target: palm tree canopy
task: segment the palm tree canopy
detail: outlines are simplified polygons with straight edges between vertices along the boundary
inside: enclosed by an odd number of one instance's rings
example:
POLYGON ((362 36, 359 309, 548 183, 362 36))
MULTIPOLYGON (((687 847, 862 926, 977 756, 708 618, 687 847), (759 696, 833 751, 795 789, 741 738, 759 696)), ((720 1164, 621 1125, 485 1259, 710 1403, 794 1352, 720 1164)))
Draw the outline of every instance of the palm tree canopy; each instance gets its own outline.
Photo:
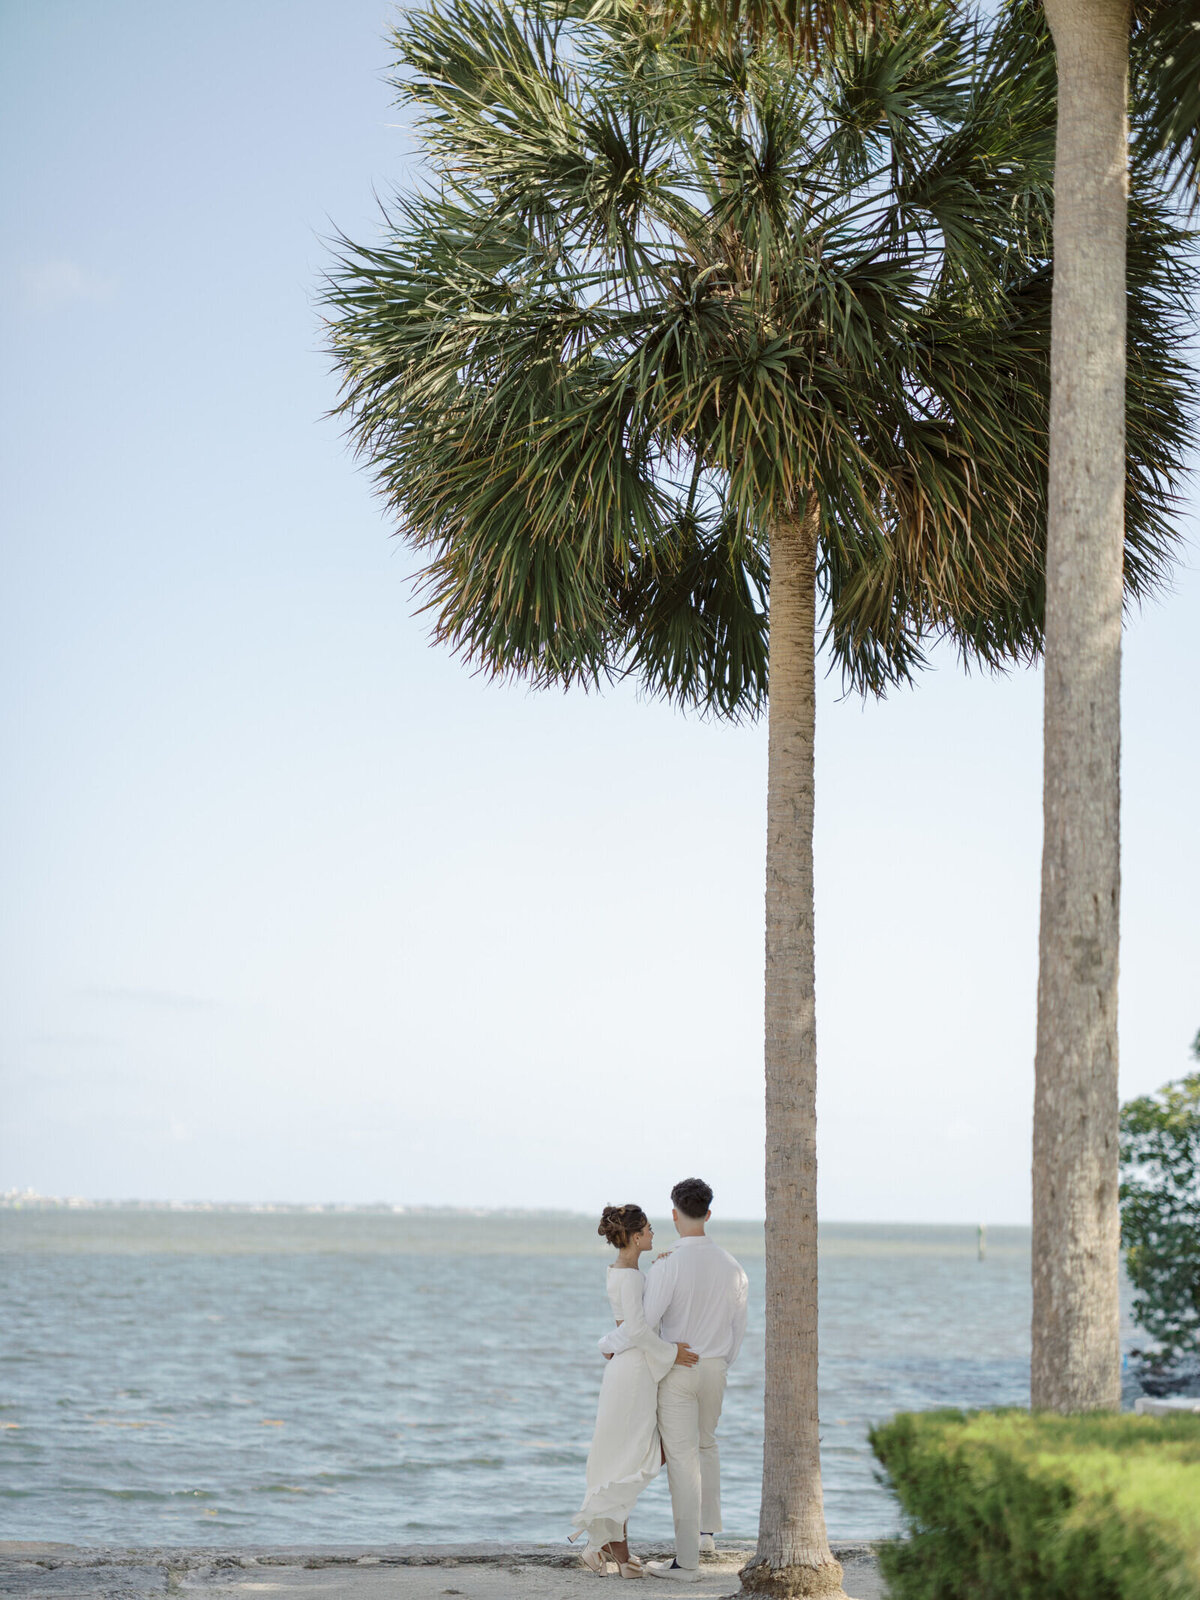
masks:
MULTIPOLYGON (((1149 153, 1158 157, 1170 174, 1173 185, 1186 189, 1194 201, 1200 188, 1200 0, 1135 0, 1132 10, 1131 58, 1135 123, 1149 153)), ((667 11, 685 14, 696 37, 713 40, 736 36, 744 30, 755 33, 774 32, 801 59, 828 45, 841 27, 854 22, 865 25, 891 22, 903 8, 904 0, 656 0, 667 11)))
MULTIPOLYGON (((408 15, 396 33, 399 99, 415 109, 435 186, 392 205, 380 243, 342 242, 326 295, 348 429, 422 562, 437 635, 486 670, 565 684, 633 673, 648 691, 735 717, 764 705, 771 523, 817 499, 826 640, 849 685, 876 692, 912 674, 937 636, 990 667, 1032 658, 1040 646, 1048 391, 1053 60, 1035 9, 1019 3, 990 25, 944 4, 920 4, 877 27, 840 20, 819 59, 803 71, 770 32, 697 51, 688 24, 655 18, 626 0, 534 0, 520 11, 471 0, 408 15)), ((1131 596, 1146 593, 1169 561, 1174 488, 1188 432, 1188 372, 1178 353, 1193 278, 1185 239, 1146 159, 1136 169, 1131 233, 1127 582, 1131 596)))

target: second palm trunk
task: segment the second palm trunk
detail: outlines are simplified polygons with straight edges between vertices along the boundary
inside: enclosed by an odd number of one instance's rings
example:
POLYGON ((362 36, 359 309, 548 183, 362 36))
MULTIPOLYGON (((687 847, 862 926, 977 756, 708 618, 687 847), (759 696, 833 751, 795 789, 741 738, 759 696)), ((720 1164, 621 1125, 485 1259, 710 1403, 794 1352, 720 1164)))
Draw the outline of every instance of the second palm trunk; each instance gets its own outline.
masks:
POLYGON ((1125 0, 1046 0, 1058 63, 1050 425, 1049 514, 1046 557, 1044 814, 1033 1172, 1033 1307, 1031 1397, 1033 1406, 1064 1411, 1118 1408, 1120 1399, 1117 1019, 1119 884, 1119 709, 1124 537, 1125 453, 1128 7, 1125 0))

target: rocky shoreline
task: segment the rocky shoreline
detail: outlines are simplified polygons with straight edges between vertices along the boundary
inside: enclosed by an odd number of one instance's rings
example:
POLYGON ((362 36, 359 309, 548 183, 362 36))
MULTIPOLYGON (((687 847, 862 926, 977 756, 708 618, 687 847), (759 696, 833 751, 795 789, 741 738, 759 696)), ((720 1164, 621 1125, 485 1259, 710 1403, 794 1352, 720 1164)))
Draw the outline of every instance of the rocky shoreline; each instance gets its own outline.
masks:
MULTIPOLYGON (((423 1600, 458 1596, 465 1600, 568 1600, 593 1594, 594 1576, 581 1567, 574 1552, 564 1545, 381 1545, 377 1546, 86 1548, 54 1543, 0 1542, 0 1593, 16 1600, 147 1600, 153 1596, 195 1596, 197 1600, 423 1600)), ((686 1586, 664 1579, 643 1578, 637 1593, 645 1600, 682 1593, 704 1598, 736 1594, 738 1570, 752 1551, 750 1544, 730 1544, 703 1560, 701 1581, 686 1586)), ((834 1549, 845 1570, 845 1592, 855 1600, 885 1600, 874 1544, 855 1544, 834 1549)), ((651 1559, 670 1554, 667 1550, 637 1547, 637 1553, 651 1559)))

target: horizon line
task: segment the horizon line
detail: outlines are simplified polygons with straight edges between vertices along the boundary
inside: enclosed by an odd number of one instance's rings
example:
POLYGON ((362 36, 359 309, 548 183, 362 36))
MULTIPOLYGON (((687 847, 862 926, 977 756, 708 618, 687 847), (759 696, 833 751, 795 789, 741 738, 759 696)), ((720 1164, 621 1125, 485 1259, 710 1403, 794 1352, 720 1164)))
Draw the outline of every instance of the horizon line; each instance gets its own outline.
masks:
MULTIPOLYGON (((210 1212, 391 1215, 396 1216, 495 1217, 550 1217, 591 1220, 593 1213, 576 1207, 405 1203, 399 1202, 172 1199, 139 1197, 51 1196, 29 1189, 10 1189, 0 1194, 0 1210, 131 1210, 205 1213, 210 1212)), ((999 1220, 934 1220, 915 1218, 843 1218, 818 1215, 818 1225, 879 1227, 1030 1228, 1031 1223, 999 1220)), ((765 1216, 739 1216, 718 1214, 711 1225, 718 1228, 722 1223, 765 1226, 765 1216)))

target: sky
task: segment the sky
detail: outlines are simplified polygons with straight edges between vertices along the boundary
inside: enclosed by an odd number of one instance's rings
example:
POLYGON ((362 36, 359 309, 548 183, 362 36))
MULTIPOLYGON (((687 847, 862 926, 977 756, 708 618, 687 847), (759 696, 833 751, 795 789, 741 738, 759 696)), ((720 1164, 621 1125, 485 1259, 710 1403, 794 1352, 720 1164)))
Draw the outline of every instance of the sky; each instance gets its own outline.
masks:
MULTIPOLYGON (((225 0, 192 9, 133 0, 9 2, 0 9, 0 117, 6 235, 0 251, 4 384, 0 839, 0 1188, 89 1197, 572 1208, 635 1200, 661 1213, 673 1181, 696 1172, 714 1184, 718 1214, 762 1215, 762 1014, 765 728, 717 726, 618 691, 543 695, 483 681, 429 641, 412 592, 413 564, 327 414, 336 393, 315 304, 333 230, 372 239, 377 199, 412 183, 414 148, 384 80, 390 7, 377 0, 225 0)), ((818 708, 817 839, 820 1211, 827 1219, 1020 1223, 1028 1219, 1040 832, 1041 682, 1038 672, 965 677, 948 654, 911 690, 865 705, 824 678, 818 708)), ((1144 1093, 1187 1071, 1200 1019, 1200 713, 1200 547, 1194 498, 1179 519, 1188 542, 1171 590, 1130 620, 1124 648, 1122 1093, 1144 1093)))

